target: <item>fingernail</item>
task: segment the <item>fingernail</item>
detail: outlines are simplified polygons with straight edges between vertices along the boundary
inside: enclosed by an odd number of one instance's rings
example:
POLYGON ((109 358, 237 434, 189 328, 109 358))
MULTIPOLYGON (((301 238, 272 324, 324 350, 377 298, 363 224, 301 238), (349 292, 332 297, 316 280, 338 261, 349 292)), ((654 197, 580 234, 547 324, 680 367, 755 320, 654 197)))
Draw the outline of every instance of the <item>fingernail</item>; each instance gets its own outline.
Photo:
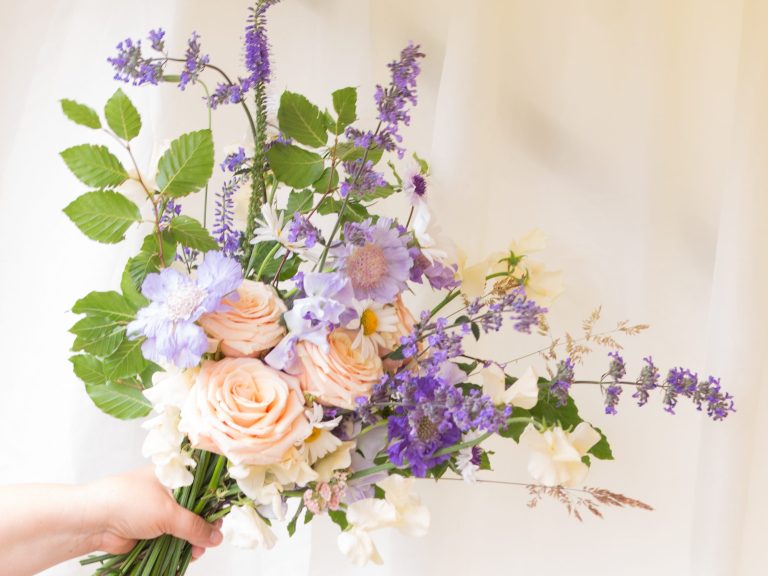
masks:
POLYGON ((216 546, 220 544, 222 542, 223 536, 221 532, 217 530, 213 530, 215 531, 212 531, 209 539, 210 543, 212 546, 216 546))

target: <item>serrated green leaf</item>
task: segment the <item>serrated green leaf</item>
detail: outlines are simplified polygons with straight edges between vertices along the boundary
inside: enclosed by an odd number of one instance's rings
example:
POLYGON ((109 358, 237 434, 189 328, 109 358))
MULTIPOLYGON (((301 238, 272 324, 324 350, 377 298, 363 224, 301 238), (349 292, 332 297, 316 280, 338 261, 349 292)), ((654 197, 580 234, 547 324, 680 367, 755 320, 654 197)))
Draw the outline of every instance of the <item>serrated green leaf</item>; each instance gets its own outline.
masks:
MULTIPOLYGON (((149 302, 140 292, 141 284, 135 282, 131 274, 130 265, 131 260, 129 260, 122 274, 120 288, 125 299, 135 310, 148 306, 149 302)), ((141 280, 143 281, 143 276, 141 280)))
POLYGON ((373 192, 368 193, 362 196, 361 200, 365 202, 369 202, 377 199, 381 199, 386 198, 392 195, 397 190, 392 186, 389 185, 385 186, 376 187, 373 192))
POLYGON ((286 210, 288 219, 294 213, 305 213, 312 210, 314 202, 314 195, 312 190, 308 189, 300 191, 295 191, 291 192, 288 198, 286 210))
MULTIPOLYGON (((337 144, 337 155, 340 161, 353 161, 362 158, 366 154, 366 149, 355 147, 354 144, 347 142, 337 144)), ((366 159, 371 161, 374 166, 380 161, 383 156, 383 150, 379 148, 375 147, 368 150, 368 153, 366 159)))
POLYGON ((99 188, 110 188, 120 185, 128 179, 128 174, 118 159, 110 152, 106 146, 85 144, 69 148, 61 152, 61 156, 70 170, 79 180, 87 185, 99 188))
POLYGON ((139 135, 141 127, 141 119, 139 113, 126 94, 119 88, 105 105, 104 112, 107 123, 114 133, 120 138, 129 141, 139 135))
POLYGON ((101 123, 99 118, 97 112, 88 106, 69 99, 63 99, 60 101, 62 110, 66 117, 77 124, 94 129, 101 129, 101 123))
POLYGON ((63 210, 73 223, 87 236, 93 240, 104 243, 117 243, 124 239, 125 233, 132 224, 141 220, 141 216, 138 207, 131 201, 120 193, 108 190, 85 193, 77 198, 63 210))
POLYGON ((419 157, 417 153, 414 152, 412 156, 413 156, 414 160, 419 164, 421 173, 424 174, 428 174, 429 170, 429 166, 426 160, 423 159, 419 157))
POLYGON ((69 331, 77 336, 71 348, 75 351, 83 350, 94 355, 103 357, 109 355, 115 351, 125 336, 125 323, 116 319, 89 315, 77 322, 69 331))
POLYGON ((144 389, 152 388, 153 384, 153 375, 158 372, 162 372, 163 368, 157 364, 150 361, 146 360, 146 366, 144 370, 140 373, 139 378, 141 382, 144 389))
POLYGON ((77 301, 71 310, 77 314, 84 314, 104 317, 125 322, 131 322, 135 317, 135 312, 122 295, 114 291, 102 292, 98 292, 94 291, 77 301))
POLYGON ((613 460, 614 458, 610 445, 607 438, 600 428, 593 426, 594 429, 600 434, 601 438, 596 444, 592 446, 588 452, 600 460, 613 460))
POLYGON ((472 324, 471 322, 471 330, 474 337, 477 342, 481 337, 480 328, 478 324, 473 322, 472 324))
POLYGON ((337 114, 336 128, 334 131, 335 134, 341 134, 347 126, 353 123, 357 118, 356 113, 357 91, 355 87, 348 87, 335 91, 332 95, 334 108, 337 114))
POLYGON ((269 164, 278 180, 294 188, 304 188, 309 186, 320 178, 324 169, 323 158, 317 154, 293 145, 274 143, 267 153, 269 164))
POLYGON ((160 193, 173 197, 181 197, 197 191, 204 187, 212 174, 214 163, 214 151, 211 131, 207 129, 184 134, 170 143, 170 147, 159 160, 156 180, 160 193))
POLYGON ((293 92, 285 91, 282 95, 278 112, 278 120, 280 129, 282 133, 299 142, 308 146, 317 148, 323 146, 327 141, 327 133, 322 111, 304 96, 293 92))
POLYGON ((104 365, 105 373, 110 380, 114 381, 121 378, 126 378, 137 374, 144 370, 146 363, 141 352, 142 339, 135 340, 124 340, 112 354, 104 360, 104 365))
POLYGON ((319 179, 312 185, 316 193, 323 194, 337 187, 339 183, 339 175, 337 170, 335 169, 331 172, 330 168, 326 168, 319 179))
POLYGON ((126 268, 131 280, 136 287, 140 290, 147 275, 158 271, 160 266, 160 262, 158 254, 142 251, 127 261, 126 268))
POLYGON ((348 201, 343 213, 341 211, 343 201, 331 198, 327 198, 320 206, 317 212, 323 215, 332 214, 339 214, 343 224, 346 221, 360 222, 370 217, 370 215, 365 206, 355 201, 348 201))
POLYGON ((151 412, 152 406, 149 401, 138 388, 129 385, 117 383, 108 383, 99 385, 86 384, 86 390, 91 399, 97 407, 107 414, 120 419, 132 419, 144 417, 151 412))
MULTIPOLYGON (((506 438, 512 438, 515 442, 519 442, 519 439, 522 433, 528 424, 525 422, 515 422, 499 430, 499 435, 506 438)), ((515 418, 520 417, 530 417, 531 413, 527 410, 516 407, 513 410, 513 415, 515 418)))
POLYGON ((182 245, 203 252, 211 250, 218 250, 219 246, 206 229, 197 220, 185 215, 180 215, 173 218, 170 223, 169 230, 172 238, 182 245))
POLYGON ((70 361, 73 365, 73 370, 76 376, 86 384, 95 385, 101 385, 106 383, 107 379, 104 370, 102 361, 92 355, 86 354, 81 354, 70 357, 70 361))

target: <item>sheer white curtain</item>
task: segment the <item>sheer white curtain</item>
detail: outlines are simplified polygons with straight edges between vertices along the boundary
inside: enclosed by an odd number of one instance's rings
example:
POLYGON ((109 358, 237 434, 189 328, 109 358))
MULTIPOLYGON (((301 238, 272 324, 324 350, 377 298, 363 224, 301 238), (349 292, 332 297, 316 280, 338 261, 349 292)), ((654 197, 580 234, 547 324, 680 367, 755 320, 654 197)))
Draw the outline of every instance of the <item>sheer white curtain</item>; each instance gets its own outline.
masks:
MULTIPOLYGON (((761 0, 525 1, 283 0, 270 14, 275 76, 273 94, 287 87, 326 105, 330 91, 346 85, 360 86, 364 112, 370 119, 372 84, 386 80, 385 64, 412 38, 428 53, 420 86, 421 100, 407 134, 407 145, 432 161, 431 195, 444 227, 473 258, 507 245, 512 237, 538 225, 550 235, 547 263, 566 272, 567 292, 553 307, 553 332, 578 331, 580 320, 601 304, 607 324, 628 317, 653 324, 652 332, 625 341, 630 371, 649 352, 661 367, 679 364, 721 375, 725 386, 736 394, 739 412, 725 423, 712 423, 684 404, 674 418, 663 413, 657 402, 640 410, 626 396, 618 417, 603 417, 597 390, 577 390, 584 413, 609 434, 618 462, 595 462, 587 484, 616 490, 652 503, 654 512, 608 510, 605 520, 574 521, 554 502, 529 511, 524 490, 511 485, 420 482, 419 488, 434 517, 428 537, 414 540, 384 533, 375 535, 386 564, 362 570, 347 565, 335 548, 335 527, 318 522, 269 553, 215 549, 189 573, 325 575, 350 574, 498 573, 503 567, 545 574, 625 575, 758 576, 766 566, 766 423, 758 415, 768 413, 766 352, 768 238, 763 223, 768 213, 768 8, 761 0)), ((241 26, 249 2, 42 0, 33 4, 3 2, 0 6, 0 46, 4 55, 0 150, 0 343, 5 367, 0 378, 0 481, 83 481, 141 463, 139 449, 143 434, 136 423, 113 422, 93 408, 67 364, 69 305, 84 292, 117 285, 116 252, 128 256, 136 237, 117 249, 85 241, 60 211, 82 189, 66 171, 56 152, 92 136, 62 119, 57 100, 65 96, 98 105, 116 88, 104 59, 118 40, 163 24, 176 50, 194 28, 215 62, 238 63, 241 26)), ((128 89, 145 118, 140 161, 149 163, 154 144, 207 121, 197 93, 164 88, 128 89)), ((497 444, 495 479, 526 482, 525 455, 509 444, 497 444)), ((246 136, 237 109, 214 114, 218 151, 246 136)), ((538 347, 539 340, 511 336, 492 339, 483 345, 499 358, 514 358, 538 347)), ((589 360, 584 370, 602 373, 602 352, 589 360)), ((86 573, 73 564, 49 571, 58 575, 86 573)))

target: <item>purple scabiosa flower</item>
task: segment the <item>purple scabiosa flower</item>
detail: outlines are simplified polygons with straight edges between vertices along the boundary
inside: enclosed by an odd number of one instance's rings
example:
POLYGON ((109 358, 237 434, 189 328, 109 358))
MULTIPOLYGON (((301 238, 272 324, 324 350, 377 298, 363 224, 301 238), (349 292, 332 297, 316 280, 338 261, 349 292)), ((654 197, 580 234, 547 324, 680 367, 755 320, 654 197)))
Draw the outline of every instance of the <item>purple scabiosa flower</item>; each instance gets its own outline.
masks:
POLYGON ((557 366, 557 371, 550 386, 549 392, 557 399, 557 406, 566 406, 569 396, 569 391, 574 379, 574 365, 570 357, 563 361, 559 362, 557 366))
POLYGON ((644 358, 645 364, 637 381, 637 389, 632 396, 638 400, 638 405, 642 406, 646 404, 649 398, 650 391, 658 387, 658 383, 660 376, 658 369, 654 364, 651 356, 644 358))
POLYGON ((357 300, 368 299, 384 303, 392 302, 406 287, 412 260, 407 247, 408 237, 400 235, 397 230, 392 228, 391 219, 381 218, 373 225, 370 219, 361 224, 351 226, 345 224, 345 243, 333 250, 337 269, 350 279, 357 300))
POLYGON ((376 188, 386 186, 387 183, 382 174, 373 169, 373 162, 368 160, 363 163, 362 158, 351 161, 342 162, 344 169, 349 176, 340 186, 340 196, 345 197, 351 193, 357 196, 363 196, 375 192, 376 188))
POLYGON ((185 61, 184 68, 180 75, 180 80, 178 86, 181 90, 185 90, 187 85, 196 83, 200 74, 205 68, 209 61, 209 55, 201 55, 200 50, 199 35, 194 31, 188 40, 187 47, 185 54, 185 61))
POLYGON ((157 85, 162 76, 164 60, 145 58, 142 52, 140 40, 134 41, 128 38, 118 44, 116 48, 118 52, 117 56, 106 59, 115 69, 115 79, 136 85, 150 84, 157 85))
POLYGON ((222 298, 233 293, 242 281, 242 270, 237 262, 218 252, 207 252, 194 279, 171 268, 166 268, 159 273, 148 274, 142 286, 142 294, 150 300, 149 305, 139 311, 135 320, 127 326, 128 338, 146 337, 141 347, 144 357, 155 362, 168 363, 180 368, 189 368, 197 365, 208 346, 207 338, 202 328, 195 323, 204 313, 222 310, 222 298))

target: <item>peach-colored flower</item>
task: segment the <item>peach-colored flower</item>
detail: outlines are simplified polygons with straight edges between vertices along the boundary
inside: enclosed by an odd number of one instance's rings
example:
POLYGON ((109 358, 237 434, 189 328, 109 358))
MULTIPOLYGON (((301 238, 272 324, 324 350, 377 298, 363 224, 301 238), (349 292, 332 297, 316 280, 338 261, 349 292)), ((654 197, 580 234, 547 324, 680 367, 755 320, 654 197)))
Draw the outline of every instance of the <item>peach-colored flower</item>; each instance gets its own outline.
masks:
POLYGON ((355 398, 362 396, 369 396, 372 388, 379 380, 383 373, 382 362, 376 355, 366 356, 358 349, 353 348, 353 336, 341 329, 336 329, 328 336, 329 350, 325 352, 315 344, 306 341, 298 344, 296 349, 301 368, 299 379, 303 390, 317 397, 318 401, 323 404, 350 409, 355 407, 355 398))
POLYGON ((304 399, 296 378, 273 369, 255 358, 226 358, 218 362, 207 361, 203 363, 181 413, 180 429, 187 433, 193 446, 224 455, 235 464, 266 465, 282 461, 293 445, 307 437, 312 429, 304 413, 304 399))
POLYGON ((244 279, 237 291, 239 298, 235 301, 223 300, 230 308, 222 312, 205 314, 198 320, 206 332, 219 346, 223 354, 230 357, 254 357, 274 347, 282 338, 285 333, 285 328, 280 322, 282 316, 286 311, 286 307, 273 288, 262 283, 244 279))

